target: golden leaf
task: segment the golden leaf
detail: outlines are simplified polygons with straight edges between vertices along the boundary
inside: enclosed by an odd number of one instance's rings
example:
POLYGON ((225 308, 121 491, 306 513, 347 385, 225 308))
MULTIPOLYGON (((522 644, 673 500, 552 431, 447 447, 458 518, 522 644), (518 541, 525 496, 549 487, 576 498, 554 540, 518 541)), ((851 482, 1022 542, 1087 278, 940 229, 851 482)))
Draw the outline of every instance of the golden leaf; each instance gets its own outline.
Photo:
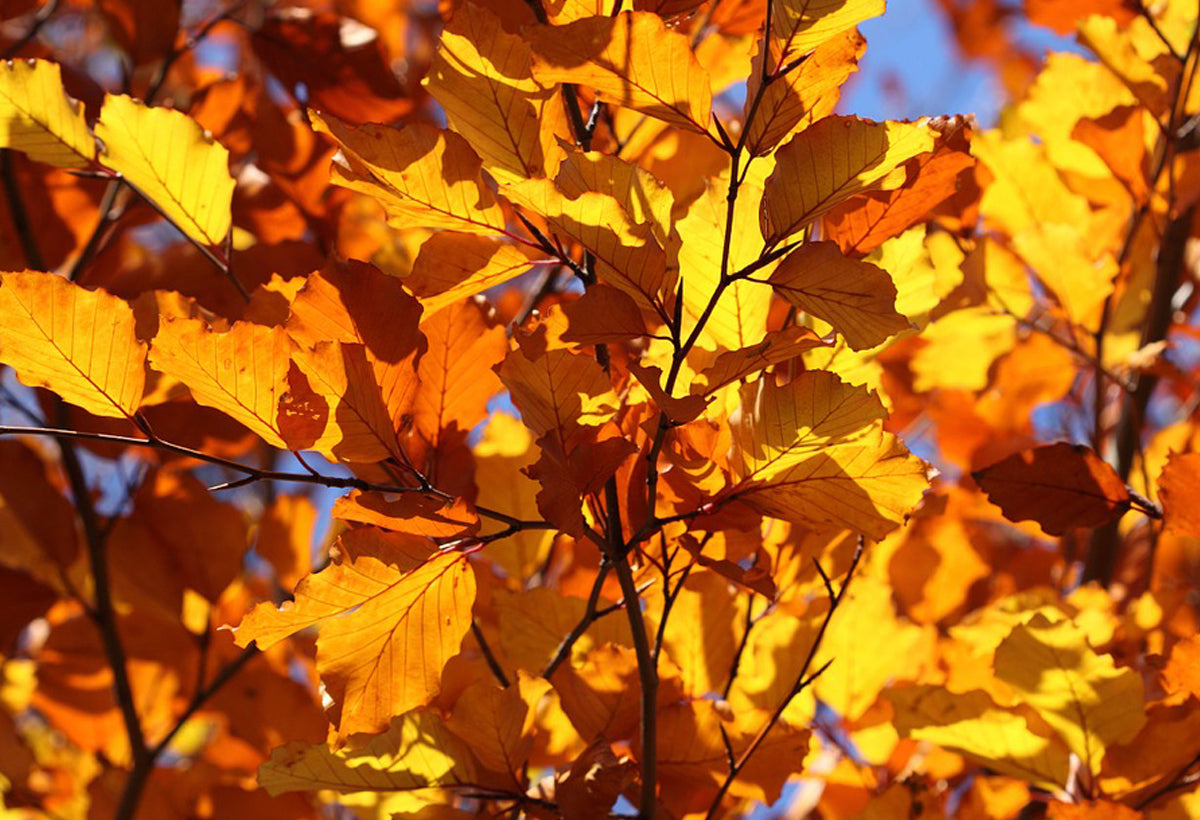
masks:
POLYGON ((734 429, 740 480, 730 492, 765 514, 801 523, 849 527, 877 539, 896 527, 918 502, 928 484, 923 463, 910 455, 900 442, 879 427, 885 412, 877 397, 863 388, 847 385, 829 372, 807 371, 785 386, 776 386, 770 378, 742 388, 742 419, 734 429))
POLYGON ((568 134, 562 100, 553 83, 545 87, 532 77, 530 48, 520 36, 503 31, 496 15, 484 7, 468 3, 460 6, 444 29, 424 84, 445 110, 448 121, 480 155, 487 170, 500 182, 552 175, 562 154, 556 138, 568 134))
POLYGON ((433 545, 426 539, 365 528, 348 531, 339 539, 327 568, 302 580, 295 590, 295 602, 278 610, 270 602, 257 605, 234 631, 237 644, 244 647, 253 641, 263 650, 305 627, 319 625, 317 667, 335 704, 334 718, 342 735, 384 731, 392 717, 428 703, 438 694, 443 666, 457 652, 470 625, 475 593, 474 574, 464 554, 454 551, 430 553, 433 545))
POLYGON ((11 366, 25 385, 46 387, 70 403, 101 416, 121 418, 132 416, 142 401, 145 378, 146 345, 136 338, 134 314, 127 302, 102 290, 90 291, 52 273, 29 271, 0 274, 0 362, 11 366))
POLYGON ((473 782, 475 764, 468 749, 434 713, 415 709, 392 719, 385 732, 374 736, 360 735, 341 748, 333 751, 327 743, 311 744, 296 740, 276 748, 259 769, 259 785, 273 796, 286 792, 328 789, 343 792, 378 791, 410 791, 473 782))
POLYGON ((884 695, 893 705, 896 729, 902 736, 931 742, 949 750, 969 755, 984 762, 999 772, 1026 780, 1039 787, 1053 790, 1065 787, 1070 771, 1069 751, 1059 738, 1046 731, 1034 715, 996 705, 986 692, 976 690, 958 694, 940 686, 926 685, 888 689, 884 695))
POLYGON ((163 316, 151 346, 149 362, 154 369, 183 383, 197 403, 222 411, 274 446, 288 449, 278 418, 281 400, 288 391, 287 379, 292 343, 283 328, 269 328, 247 322, 237 322, 225 333, 216 332, 201 320, 163 316))
POLYGON ((342 150, 343 164, 334 163, 331 179, 334 183, 376 198, 384 206, 389 224, 400 229, 419 226, 480 234, 503 234, 505 223, 503 213, 481 175, 481 161, 464 137, 420 123, 412 123, 400 129, 374 124, 353 127, 328 114, 311 113, 314 127, 334 139, 342 150))
POLYGON ((884 0, 781 0, 772 7, 771 32, 773 44, 781 56, 781 62, 786 62, 798 55, 805 54, 833 37, 865 20, 883 14, 885 9, 884 0))
POLYGON ((765 186, 761 219, 762 233, 769 246, 784 240, 853 194, 877 188, 894 188, 904 182, 903 162, 934 147, 933 131, 924 123, 878 122, 850 117, 829 116, 802 131, 776 152, 776 166, 765 186))
POLYGON ((215 245, 222 243, 230 230, 232 197, 235 183, 228 170, 228 151, 209 136, 197 122, 181 112, 148 106, 124 95, 107 95, 96 128, 96 135, 105 145, 99 161, 118 172, 187 236, 200 243, 215 245))
POLYGON ((60 66, 56 63, 38 60, 0 62, 0 147, 22 151, 33 160, 65 168, 85 167, 95 156, 95 141, 86 124, 82 105, 66 95, 62 82, 60 66))
POLYGON ((1134 669, 1118 669, 1109 656, 1097 654, 1088 645, 1084 632, 1070 620, 1052 622, 1040 612, 1024 624, 1018 624, 997 648, 994 663, 996 677, 1013 687, 1022 701, 1032 707, 1057 731, 1093 774, 1100 772, 1106 746, 1130 741, 1145 723, 1142 679, 1134 669))
POLYGON ((846 343, 855 351, 877 347, 892 336, 910 327, 908 320, 895 309, 896 289, 889 274, 871 263, 845 257, 834 242, 806 242, 788 256, 770 276, 769 282, 780 295, 796 308, 807 312, 828 323, 846 339, 846 343))
POLYGON ((667 28, 662 18, 650 12, 623 12, 614 17, 602 16, 587 18, 562 26, 538 26, 529 30, 527 35, 533 50, 533 74, 542 83, 572 83, 593 88, 604 98, 683 128, 708 132, 711 111, 711 87, 709 77, 694 55, 686 35, 667 28))

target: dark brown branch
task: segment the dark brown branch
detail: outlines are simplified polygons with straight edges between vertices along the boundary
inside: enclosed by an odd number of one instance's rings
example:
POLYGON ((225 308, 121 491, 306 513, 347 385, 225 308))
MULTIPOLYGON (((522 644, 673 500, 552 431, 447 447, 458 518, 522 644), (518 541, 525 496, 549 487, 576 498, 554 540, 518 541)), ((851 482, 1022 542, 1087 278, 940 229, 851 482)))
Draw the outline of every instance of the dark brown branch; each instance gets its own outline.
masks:
MULTIPOLYGON (((212 455, 154 437, 143 439, 129 436, 62 429, 0 425, 0 435, 32 435, 50 437, 62 440, 89 440, 159 449, 192 458, 242 473, 248 480, 229 483, 225 486, 268 480, 319 485, 332 488, 395 493, 427 493, 449 501, 452 496, 435 488, 413 487, 378 484, 354 477, 331 476, 312 472, 299 473, 260 468, 212 455)), ((487 507, 476 506, 475 510, 481 515, 508 525, 512 531, 555 528, 550 522, 521 520, 487 507)))
POLYGON ((136 814, 146 783, 158 760, 167 749, 170 743, 190 718, 252 659, 259 654, 259 650, 252 645, 243 650, 237 657, 224 666, 208 684, 197 688, 184 711, 176 720, 166 735, 148 751, 144 762, 135 764, 124 786, 118 806, 112 820, 131 820, 136 814))
POLYGON ((573 646, 592 624, 601 617, 598 611, 598 605, 601 592, 611 566, 605 559, 601 564, 589 595, 584 614, 579 621, 563 639, 557 647, 553 656, 543 671, 541 677, 549 679, 564 660, 568 657, 573 646))
POLYGON ((490 670, 502 687, 506 688, 510 687, 510 682, 495 656, 481 629, 473 617, 471 624, 471 631, 490 670))
POLYGON ((11 44, 4 52, 0 59, 7 60, 14 58, 17 54, 37 36, 41 29, 50 19, 56 11, 60 0, 49 0, 46 4, 38 10, 31 25, 22 36, 11 44))

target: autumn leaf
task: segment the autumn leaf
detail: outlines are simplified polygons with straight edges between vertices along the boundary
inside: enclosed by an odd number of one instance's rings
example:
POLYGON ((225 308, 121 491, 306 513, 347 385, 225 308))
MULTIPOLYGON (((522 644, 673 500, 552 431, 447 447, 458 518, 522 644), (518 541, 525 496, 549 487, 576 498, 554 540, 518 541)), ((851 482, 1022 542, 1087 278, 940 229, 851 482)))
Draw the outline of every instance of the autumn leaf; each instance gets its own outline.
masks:
MULTIPOLYGON (((800 130, 832 114, 840 96, 840 88, 851 73, 856 71, 867 43, 856 30, 850 29, 827 40, 806 56, 799 67, 780 77, 775 77, 763 90, 753 117, 748 117, 746 146, 753 156, 766 155, 794 131, 800 130)), ((761 69, 758 64, 764 57, 759 54, 747 85, 746 114, 754 103, 763 82, 761 69)))
POLYGON ((29 61, 9 61, 0 65, 0 147, 22 151, 34 160, 65 168, 85 167, 96 155, 95 141, 87 126, 81 104, 67 96, 62 84, 60 65, 40 59, 29 61))
POLYGON ((573 83, 594 88, 602 97, 681 127, 707 132, 710 118, 711 88, 707 74, 697 61, 685 35, 668 29, 660 16, 651 13, 634 11, 621 13, 612 17, 590 17, 562 26, 533 28, 527 35, 533 51, 533 74, 541 83, 573 83))
POLYGON ((893 335, 909 328, 911 323, 895 309, 895 286, 887 273, 874 265, 845 257, 832 242, 807 242, 787 256, 771 275, 769 281, 774 290, 791 304, 827 322, 844 337, 852 350, 863 350, 877 346, 893 335))
POLYGON ((415 123, 399 129, 374 124, 352 127, 332 116, 313 112, 312 116, 316 130, 330 136, 341 148, 345 164, 335 164, 330 176, 334 183, 374 197, 383 205, 391 222, 397 227, 416 225, 479 234, 500 234, 504 232, 504 217, 489 188, 485 186, 480 171, 481 161, 464 138, 455 133, 415 123))
POLYGON ((562 155, 556 139, 567 134, 566 115, 553 83, 544 86, 532 76, 532 50, 518 35, 507 33, 491 10, 472 4, 462 6, 443 30, 438 50, 424 84, 441 104, 455 130, 468 139, 490 173, 502 182, 515 182, 522 178, 552 176, 562 155))
POLYGON ((197 403, 222 411, 274 446, 286 449, 285 436, 279 420, 280 404, 288 390, 287 376, 290 365, 291 341, 281 328, 269 328, 247 322, 235 323, 227 332, 216 332, 199 319, 165 317, 151 345, 149 361, 152 368, 185 384, 197 403))
POLYGON ((136 337, 134 314, 128 303, 101 290, 90 291, 51 273, 29 271, 0 274, 0 362, 11 366, 25 385, 48 387, 69 402, 101 416, 120 418, 131 417, 142 401, 145 378, 146 345, 136 337))
POLYGON ((350 531, 340 539, 329 567, 300 581, 294 603, 280 610, 265 602, 249 613, 234 632, 239 646, 254 642, 263 650, 308 626, 319 625, 318 668, 337 706, 339 732, 344 737, 360 732, 383 732, 392 716, 429 703, 438 692, 442 667, 457 652, 469 626, 475 591, 474 575, 461 552, 431 553, 432 545, 424 539, 366 528, 350 531))
POLYGON ((1172 454, 1168 460, 1167 465, 1159 479, 1159 489, 1163 507, 1165 523, 1169 530, 1194 537, 1200 535, 1200 521, 1194 503, 1188 499, 1191 490, 1200 485, 1200 455, 1190 454, 1172 454))
POLYGON ((877 122, 849 117, 829 116, 799 133, 776 152, 776 169, 766 181, 760 222, 763 237, 771 246, 786 239, 852 195, 876 188, 893 189, 904 182, 903 162, 933 147, 933 133, 925 123, 877 122))
POLYGON ((1059 442, 1015 454, 972 475, 992 502, 1001 507, 1010 520, 1034 520, 1050 535, 1061 535, 1076 527, 1097 527, 1117 518, 1130 509, 1132 502, 1128 491, 1113 469, 1086 447, 1059 442))
POLYGON ((777 386, 768 378, 742 389, 743 418, 735 433, 740 461, 740 481, 730 493, 768 514, 803 523, 846 525, 876 539, 896 527, 919 500, 927 485, 923 463, 909 455, 902 445, 877 427, 885 412, 877 398, 864 389, 848 385, 828 372, 806 372, 786 386, 777 386))
POLYGON ((96 135, 104 145, 99 161, 119 173, 189 238, 208 245, 218 245, 224 241, 231 224, 231 201, 235 185, 228 169, 228 151, 204 132, 198 123, 181 112, 148 106, 124 95, 107 95, 96 128, 96 135))
POLYGON ((783 0, 772 8, 771 31, 774 46, 780 53, 782 63, 790 60, 793 55, 805 53, 843 31, 884 12, 884 3, 880 0, 783 0))
POLYGON ((296 741, 277 747, 259 769, 259 784, 274 796, 288 791, 326 789, 346 792, 375 791, 413 791, 469 782, 473 779, 475 765, 468 748, 452 734, 434 713, 424 710, 408 711, 388 722, 386 731, 373 735, 360 734, 352 737, 346 745, 335 751, 324 743, 314 745, 296 741))
POLYGON ((981 759, 998 771, 1030 782, 1044 788, 1060 788, 1066 783, 1070 767, 1069 750, 1059 738, 1043 729, 1027 714, 998 706, 985 692, 977 690, 955 694, 940 686, 924 685, 891 689, 884 695, 892 704, 897 716, 896 727, 902 736, 929 741, 947 749, 981 759))
POLYGON ((996 650, 995 675, 1013 687, 1023 701, 1035 709, 1064 739, 1071 749, 1093 773, 1100 771, 1105 747, 1130 740, 1145 723, 1141 677, 1131 669, 1117 669, 1111 658, 1091 651, 1080 629, 1067 620, 1052 623, 1043 615, 1037 615, 1027 623, 1018 625, 996 650))

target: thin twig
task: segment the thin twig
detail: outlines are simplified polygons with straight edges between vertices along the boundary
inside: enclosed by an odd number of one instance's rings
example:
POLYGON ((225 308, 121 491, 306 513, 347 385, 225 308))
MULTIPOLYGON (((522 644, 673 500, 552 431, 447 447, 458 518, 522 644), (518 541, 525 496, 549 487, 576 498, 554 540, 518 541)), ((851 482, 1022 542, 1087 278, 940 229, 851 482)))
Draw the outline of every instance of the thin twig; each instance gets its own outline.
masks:
POLYGON ((601 617, 598 611, 598 604, 602 588, 612 565, 604 559, 601 563, 588 598, 584 614, 568 634, 563 638, 551 659, 543 671, 541 677, 549 680, 558 667, 568 657, 574 645, 593 623, 601 617))
POLYGON ((510 682, 495 656, 481 629, 473 617, 471 624, 471 631, 479 646, 482 654, 490 670, 502 687, 506 688, 510 687, 510 682))
POLYGON ((855 553, 841 588, 835 592, 830 579, 818 560, 814 559, 817 570, 825 583, 830 600, 830 606, 824 617, 812 644, 790 690, 777 706, 771 716, 740 755, 722 783, 706 815, 706 820, 715 820, 725 794, 777 723, 792 700, 817 679, 832 662, 832 658, 810 675, 809 671, 822 643, 833 616, 840 607, 864 552, 865 544, 864 538, 860 535, 855 553))
MULTIPOLYGON (((241 473, 249 479, 243 483, 268 480, 318 485, 338 489, 354 489, 392 493, 426 493, 449 501, 454 497, 435 488, 411 487, 379 484, 354 477, 331 476, 322 474, 290 472, 260 468, 212 455, 154 437, 145 439, 128 436, 53 428, 0 425, 0 435, 30 435, 50 437, 62 440, 91 440, 157 449, 185 456, 241 473)), ((550 522, 522 520, 486 507, 476 506, 475 510, 482 516, 505 523, 515 531, 556 529, 550 522)))

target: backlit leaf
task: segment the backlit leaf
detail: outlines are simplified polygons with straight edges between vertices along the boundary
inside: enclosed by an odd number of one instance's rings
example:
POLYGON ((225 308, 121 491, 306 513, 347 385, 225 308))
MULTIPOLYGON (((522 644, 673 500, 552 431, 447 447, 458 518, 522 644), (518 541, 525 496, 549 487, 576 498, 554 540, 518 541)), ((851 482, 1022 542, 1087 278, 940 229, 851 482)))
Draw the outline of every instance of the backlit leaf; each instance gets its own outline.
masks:
POLYGON ((556 169, 561 152, 556 139, 567 134, 564 107, 553 83, 543 87, 532 75, 530 47, 518 36, 502 30, 499 19, 487 8, 468 3, 460 7, 444 28, 425 85, 442 106, 452 127, 469 141, 491 174, 501 181, 510 182, 529 177, 546 177, 556 169))
POLYGON ((867 19, 881 15, 885 9, 884 0, 781 0, 772 7, 771 32, 774 46, 782 56, 781 62, 786 62, 796 56, 806 53, 845 30, 867 19))
POLYGON ((885 413, 878 399, 867 390, 845 384, 830 372, 804 372, 788 385, 780 387, 767 378, 742 389, 742 421, 735 430, 740 480, 731 492, 764 513, 800 523, 849 527, 877 539, 898 525, 919 500, 927 486, 924 465, 889 434, 883 433, 878 424, 885 413))
POLYGON ((1089 646, 1081 629, 1069 620, 1052 622, 1039 613, 1026 624, 1018 624, 996 650, 994 668, 997 677, 1014 688, 1022 700, 1033 708, 1056 730, 1092 773, 1099 773, 1107 746, 1132 740, 1145 722, 1142 677, 1132 669, 1118 669, 1109 656, 1095 653, 1089 646))
POLYGON ((593 88, 604 98, 681 127, 706 132, 709 126, 711 103, 710 79, 695 57, 684 33, 667 29, 661 17, 650 12, 623 12, 615 17, 602 16, 587 18, 562 26, 539 26, 527 32, 534 56, 533 75, 543 83, 572 83, 593 88))
POLYGON ((846 343, 854 350, 865 350, 879 345, 892 336, 910 327, 909 321, 895 310, 896 289, 889 275, 875 265, 845 257, 832 242, 807 242, 787 256, 771 275, 769 280, 774 290, 798 309, 805 311, 828 323, 846 339, 846 343))
POLYGON ((1197 494, 1200 489, 1200 454, 1188 453, 1171 455, 1163 472, 1159 479, 1159 489, 1164 511, 1165 523, 1169 530, 1193 537, 1200 537, 1200 511, 1197 494))
POLYGON ((766 182, 761 219, 762 234, 770 246, 781 242, 852 195, 875 188, 893 189, 903 183, 906 175, 902 167, 904 161, 933 148, 933 133, 925 123, 877 122, 850 117, 829 116, 802 131, 776 152, 776 168, 766 182))
POLYGON ((412 123, 400 129, 374 124, 352 127, 330 115, 321 115, 314 112, 312 116, 315 128, 333 138, 342 150, 343 164, 335 163, 331 174, 334 183, 374 197, 384 206, 390 223, 401 228, 420 226, 480 234, 499 234, 504 232, 504 217, 490 190, 484 183, 480 172, 481 162, 464 137, 420 123, 412 123))
POLYGON ((279 418, 280 402, 288 391, 287 381, 292 343, 283 328, 270 328, 247 322, 236 322, 227 332, 217 332, 201 320, 163 316, 151 346, 149 362, 154 369, 183 383, 198 403, 222 411, 274 446, 287 449, 279 418))
POLYGON ((364 734, 352 737, 347 745, 333 751, 326 743, 311 744, 296 740, 276 748, 259 769, 259 785, 273 795, 291 791, 327 789, 343 792, 379 791, 410 791, 471 782, 474 776, 475 764, 467 747, 452 734, 434 713, 416 709, 391 720, 385 733, 369 736, 364 734))
POLYGON ((973 477, 992 502, 1000 506, 1007 518, 1015 521, 1034 520, 1050 535, 1061 535, 1074 528, 1100 526, 1119 517, 1131 507, 1128 490, 1112 468, 1087 447, 1061 442, 1023 451, 974 473, 973 477))
POLYGON ((949 750, 972 756, 998 771, 1049 789, 1062 788, 1067 781, 1070 768, 1069 750, 1058 737, 1048 733, 1020 711, 998 706, 986 692, 977 690, 956 694, 941 686, 924 685, 889 689, 884 696, 892 703, 896 716, 896 729, 903 736, 928 741, 949 750))
POLYGON ((306 626, 319 625, 317 667, 336 706, 334 714, 341 736, 385 730, 393 716, 429 703, 439 691, 442 667, 458 650, 470 624, 475 592, 474 574, 464 554, 453 551, 431 554, 432 543, 416 536, 388 535, 366 527, 343 534, 327 568, 300 581, 293 604, 277 610, 270 602, 257 605, 234 631, 240 647, 254 641, 264 650, 306 626))
POLYGON ((96 128, 96 135, 105 145, 99 161, 119 173, 189 237, 204 244, 217 245, 223 242, 231 225, 231 202, 235 183, 228 170, 229 152, 205 132, 197 122, 181 112, 148 106, 127 96, 107 95, 96 128))
POLYGON ((82 104, 68 97, 63 89, 60 65, 43 60, 0 62, 0 147, 20 150, 34 160, 65 168, 85 167, 95 155, 95 141, 86 125, 82 104))
POLYGON ((70 403, 101 416, 121 418, 132 416, 141 402, 144 390, 146 346, 136 338, 134 314, 128 303, 101 290, 90 291, 51 273, 29 271, 0 274, 0 362, 11 366, 24 384, 49 388, 70 403))

